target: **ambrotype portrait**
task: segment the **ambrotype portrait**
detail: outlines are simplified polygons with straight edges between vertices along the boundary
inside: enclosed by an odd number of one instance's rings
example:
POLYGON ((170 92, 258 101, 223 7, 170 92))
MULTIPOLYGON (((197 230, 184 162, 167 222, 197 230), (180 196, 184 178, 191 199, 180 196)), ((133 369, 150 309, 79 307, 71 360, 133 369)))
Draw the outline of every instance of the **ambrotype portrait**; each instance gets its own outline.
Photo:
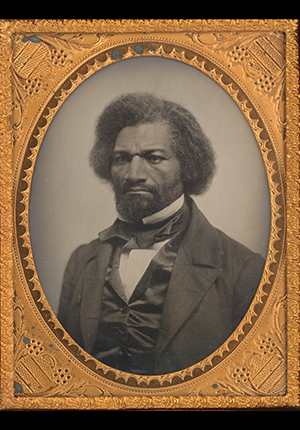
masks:
POLYGON ((58 320, 74 340, 87 352, 101 362, 118 370, 141 375, 165 374, 186 368, 207 357, 223 344, 241 322, 254 297, 264 269, 264 258, 259 251, 251 249, 214 225, 195 200, 207 191, 222 160, 219 160, 210 140, 204 131, 200 120, 185 106, 152 91, 123 91, 107 103, 97 116, 93 146, 89 152, 89 167, 113 195, 116 215, 90 242, 86 241, 71 251, 64 272, 57 308, 58 320))

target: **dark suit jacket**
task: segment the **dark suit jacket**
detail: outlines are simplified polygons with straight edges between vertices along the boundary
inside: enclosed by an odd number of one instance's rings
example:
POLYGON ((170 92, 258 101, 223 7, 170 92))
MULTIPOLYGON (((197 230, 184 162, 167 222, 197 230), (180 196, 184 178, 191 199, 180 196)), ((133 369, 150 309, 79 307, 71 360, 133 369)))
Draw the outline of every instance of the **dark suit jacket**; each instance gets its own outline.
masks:
MULTIPOLYGON (((162 374, 180 370, 196 363, 214 351, 230 336, 245 314, 254 296, 262 275, 264 264, 263 258, 232 239, 211 225, 200 211, 192 200, 188 199, 191 206, 191 219, 174 264, 164 304, 156 348, 156 374, 162 374)), ((58 317, 64 327, 77 343, 92 355, 100 318, 105 272, 111 256, 112 244, 97 239, 80 247, 71 256, 65 272, 58 317)))

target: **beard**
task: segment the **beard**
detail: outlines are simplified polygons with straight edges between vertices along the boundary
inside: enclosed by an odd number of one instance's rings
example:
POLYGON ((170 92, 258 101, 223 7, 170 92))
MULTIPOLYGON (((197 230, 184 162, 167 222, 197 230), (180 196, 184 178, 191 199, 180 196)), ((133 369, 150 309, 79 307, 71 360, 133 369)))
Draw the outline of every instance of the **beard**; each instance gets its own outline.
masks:
POLYGON ((141 223, 142 219, 155 213, 159 211, 172 202, 166 204, 165 195, 163 199, 157 187, 151 186, 153 187, 142 188, 150 192, 147 194, 142 194, 138 195, 130 194, 125 194, 130 190, 130 185, 125 185, 121 188, 114 186, 116 208, 119 214, 126 220, 135 223, 141 223))

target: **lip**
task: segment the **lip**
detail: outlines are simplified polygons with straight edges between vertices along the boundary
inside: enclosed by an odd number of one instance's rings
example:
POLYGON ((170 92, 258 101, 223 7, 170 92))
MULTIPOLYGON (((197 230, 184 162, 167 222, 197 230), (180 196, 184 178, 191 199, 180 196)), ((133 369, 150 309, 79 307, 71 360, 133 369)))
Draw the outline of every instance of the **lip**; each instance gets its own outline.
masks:
POLYGON ((150 192, 150 191, 143 189, 131 189, 127 191, 126 194, 149 194, 150 192))

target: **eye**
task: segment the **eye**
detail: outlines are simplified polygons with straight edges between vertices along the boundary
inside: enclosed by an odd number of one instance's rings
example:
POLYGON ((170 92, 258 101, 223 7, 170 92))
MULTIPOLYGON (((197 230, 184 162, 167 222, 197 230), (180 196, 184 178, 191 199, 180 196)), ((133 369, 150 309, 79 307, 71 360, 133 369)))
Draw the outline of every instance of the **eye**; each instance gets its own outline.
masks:
POLYGON ((153 154, 145 154, 144 158, 150 163, 153 164, 160 164, 163 160, 164 162, 165 158, 161 156, 153 154))
POLYGON ((112 159, 113 164, 124 164, 130 162, 131 158, 128 154, 114 154, 113 157, 113 161, 112 159))

